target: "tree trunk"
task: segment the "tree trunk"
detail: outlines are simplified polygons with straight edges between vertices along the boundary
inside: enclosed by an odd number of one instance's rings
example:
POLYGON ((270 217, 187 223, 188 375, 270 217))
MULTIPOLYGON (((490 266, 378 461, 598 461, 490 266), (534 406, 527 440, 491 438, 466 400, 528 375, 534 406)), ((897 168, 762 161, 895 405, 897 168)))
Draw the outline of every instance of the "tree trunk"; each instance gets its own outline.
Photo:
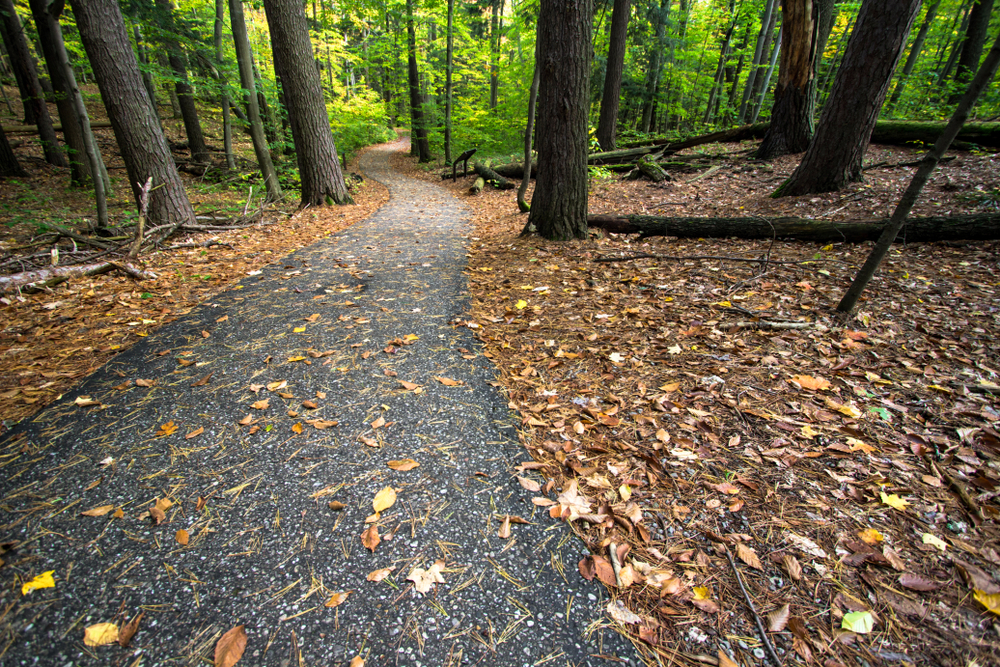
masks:
POLYGON ((877 270, 902 227, 919 194, 950 144, 957 135, 982 91, 994 77, 1000 63, 1000 34, 959 103, 946 128, 922 161, 871 253, 837 308, 841 312, 851 312, 863 291, 877 270))
POLYGON ((721 43, 719 58, 708 100, 703 117, 703 122, 708 125, 713 120, 714 110, 717 100, 721 97, 723 87, 725 80, 726 64, 730 54, 731 48, 732 37, 738 21, 738 14, 736 14, 731 21, 721 43))
MULTIPOLYGON (((989 27, 994 0, 979 0, 974 3, 969 16, 968 28, 962 46, 955 73, 955 81, 962 89, 979 68, 979 63, 989 27)), ((964 91, 960 89, 955 91, 950 97, 948 102, 950 105, 957 104, 961 98, 964 91)))
POLYGON ((25 119, 27 123, 37 123, 45 160, 52 165, 62 167, 68 166, 65 157, 62 153, 48 111, 44 96, 27 42, 24 37, 22 25, 14 7, 13 0, 0 0, 0 28, 2 28, 3 39, 20 90, 25 111, 25 119))
POLYGON ((924 19, 911 47, 902 72, 899 76, 895 87, 886 107, 886 112, 890 114, 897 104, 915 65, 921 53, 928 30, 936 15, 940 0, 935 0, 928 7, 924 19))
POLYGON ((226 0, 215 0, 214 40, 216 60, 215 67, 215 79, 220 88, 220 100, 222 108, 223 120, 224 149, 227 167, 231 170, 235 169, 235 163, 232 144, 232 130, 230 112, 230 100, 226 89, 227 83, 224 73, 224 63, 225 57, 223 45, 223 31, 225 20, 226 0))
POLYGON ((596 135, 599 144, 603 150, 614 150, 615 146, 621 87, 630 10, 630 0, 614 0, 611 23, 610 39, 600 112, 596 135))
MULTIPOLYGON (((683 238, 700 238, 787 239, 819 243, 842 242, 854 243, 877 240, 890 219, 839 222, 790 217, 768 219, 743 217, 729 218, 667 217, 633 215, 625 217, 593 215, 588 218, 589 227, 603 229, 609 233, 639 234, 643 237, 668 236, 683 238)), ((944 240, 1000 240, 1000 214, 990 214, 913 218, 908 221, 904 237, 899 241, 916 242, 928 242, 944 240)))
POLYGON ((454 0, 448 0, 446 48, 446 94, 444 139, 445 161, 446 166, 451 164, 452 134, 452 106, 453 84, 452 80, 453 74, 453 34, 454 0))
POLYGON ((837 74, 830 97, 824 108, 814 139, 794 173, 776 192, 776 197, 838 190, 848 183, 862 179, 862 159, 911 26, 920 7, 920 0, 905 0, 901 9, 899 0, 868 0, 861 7, 855 28, 847 47, 844 60, 837 74))
POLYGON ((22 177, 27 176, 27 172, 22 168, 11 148, 5 133, 0 132, 0 178, 13 177, 22 177))
POLYGON ((150 62, 146 46, 143 40, 141 29, 138 25, 133 25, 133 31, 142 79, 152 106, 154 113, 159 121, 159 114, 157 97, 155 84, 152 74, 149 69, 150 62))
POLYGON ((249 129, 255 152, 265 183, 267 195, 270 200, 277 200, 283 196, 272 161, 265 135, 258 104, 248 36, 242 6, 242 0, 229 0, 230 18, 237 61, 249 124, 249 129))
POLYGON ((129 42, 124 21, 116 0, 73 0, 72 5, 78 28, 96 79, 123 158, 138 208, 141 186, 151 177, 153 186, 149 199, 147 220, 154 226, 167 225, 175 226, 185 222, 193 222, 194 213, 177 172, 165 139, 142 83, 140 72, 129 42))
POLYGON ((764 53, 754 84, 746 120, 752 124, 756 121, 772 75, 777 63, 777 59, 780 53, 781 27, 778 28, 778 35, 775 39, 774 30, 778 24, 779 12, 776 6, 771 18, 771 22, 764 48, 764 53))
POLYGON ((408 80, 411 115, 411 131, 415 139, 413 143, 420 162, 428 162, 432 160, 420 90, 420 80, 417 59, 415 26, 414 25, 412 0, 406 0, 408 71, 408 80))
POLYGON ((210 155, 205 143, 191 86, 188 81, 184 54, 175 36, 176 30, 171 0, 155 0, 160 13, 163 29, 163 40, 171 70, 176 78, 175 87, 192 161, 206 163, 210 162, 210 155))
POLYGON ((264 5, 270 29, 272 48, 275 54, 275 65, 283 86, 300 175, 302 192, 301 205, 344 204, 353 203, 345 184, 332 134, 324 100, 319 74, 316 69, 303 6, 296 0, 265 0, 264 5))
POLYGON ((592 0, 541 0, 538 23, 538 46, 540 74, 539 114, 537 135, 539 172, 528 221, 541 236, 555 241, 587 237, 588 172, 587 165, 589 78, 590 73, 592 0))
POLYGON ((748 78, 746 82, 737 118, 737 124, 743 124, 754 88, 754 84, 762 61, 764 49, 770 38, 770 33, 773 29, 771 20, 776 0, 768 0, 761 21, 761 29, 756 44, 753 61, 748 72, 748 78))
POLYGON ((815 64, 818 28, 818 5, 811 0, 803 0, 798 2, 785 1, 782 7, 781 47, 779 76, 775 92, 769 129, 755 155, 757 159, 768 160, 786 154, 804 152, 808 147, 814 131, 811 109, 812 89, 815 85, 815 64))
MULTIPOLYGON (((499 13, 501 10, 502 0, 491 0, 490 43, 490 86, 489 109, 495 109, 498 103, 499 71, 499 48, 500 44, 499 29, 499 13)), ((409 19, 412 21, 412 14, 409 19)))
MULTIPOLYGON (((532 143, 537 99, 540 82, 540 70, 538 60, 537 41, 536 37, 535 65, 533 69, 533 76, 530 88, 527 115, 527 122, 524 139, 524 160, 521 175, 522 180, 518 188, 517 201, 519 211, 523 213, 530 211, 530 206, 526 200, 527 187, 533 171, 532 156, 532 143)), ((522 232, 523 235, 527 229, 527 222, 526 227, 522 232)))
POLYGON ((64 49, 59 23, 47 9, 45 0, 30 0, 30 6, 52 86, 56 94, 55 101, 61 123, 64 140, 68 148, 68 160, 71 172, 71 182, 78 186, 85 185, 91 174, 89 162, 86 158, 86 147, 80 122, 76 115, 60 65, 61 59, 57 49, 64 49))
POLYGON ((666 26, 672 0, 661 0, 660 6, 658 10, 653 6, 650 11, 654 15, 652 20, 655 26, 655 35, 648 63, 645 84, 645 88, 640 125, 640 130, 645 133, 650 132, 653 118, 654 101, 658 91, 659 84, 662 67, 662 55, 665 44, 665 38, 666 26))

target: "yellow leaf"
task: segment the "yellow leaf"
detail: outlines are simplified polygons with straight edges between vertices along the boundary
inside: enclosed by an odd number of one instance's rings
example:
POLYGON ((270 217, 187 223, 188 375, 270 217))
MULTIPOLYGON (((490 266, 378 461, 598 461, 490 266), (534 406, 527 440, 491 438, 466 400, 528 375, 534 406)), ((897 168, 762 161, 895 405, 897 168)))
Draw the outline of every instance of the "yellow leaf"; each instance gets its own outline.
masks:
POLYGON ((929 544, 941 550, 942 552, 947 550, 948 546, 947 543, 930 533, 924 533, 922 536, 922 542, 925 544, 929 544))
POLYGON ((901 498, 896 494, 887 494, 883 491, 880 491, 880 495, 882 502, 898 510, 903 510, 911 503, 901 498))
POLYGON ((180 545, 185 546, 189 543, 189 535, 187 531, 183 529, 177 531, 175 535, 175 539, 180 545))
POLYGON ((692 590, 694 595, 694 599, 699 600, 706 600, 711 599, 711 590, 707 587, 694 587, 692 590))
POLYGON ((22 595, 26 595, 35 590, 45 588, 55 587, 53 575, 54 575, 54 569, 43 573, 35 577, 22 585, 22 595))
POLYGON ((515 306, 518 310, 523 310, 528 304, 525 300, 521 299, 523 300, 518 300, 515 306))
POLYGON ((401 460, 391 460, 387 462, 388 467, 395 470, 402 471, 409 471, 419 466, 419 463, 412 459, 405 459, 401 460))
POLYGON ((622 501, 628 501, 630 498, 632 493, 631 488, 626 484, 620 485, 619 491, 622 501))
POLYGON ((871 632, 874 626, 874 619, 869 611, 861 611, 859 612, 852 612, 845 614, 842 620, 842 629, 861 634, 867 634, 871 632))
POLYGON ((290 356, 292 357, 288 357, 288 362, 295 362, 302 361, 306 359, 306 357, 302 356, 290 356))
POLYGON ((99 623, 85 628, 84 643, 90 647, 97 647, 118 642, 119 629, 117 625, 112 623, 99 623))
POLYGON ((974 598, 984 606, 988 610, 994 614, 1000 615, 1000 593, 996 593, 990 594, 978 589, 974 589, 974 598))
POLYGON ((333 594, 330 599, 325 605, 325 606, 330 608, 334 608, 342 604, 353 591, 345 591, 339 592, 333 594))
POLYGON ((303 431, 303 427, 301 423, 297 423, 292 426, 293 433, 294 432, 300 435, 303 431))
POLYGON ((873 528, 869 528, 858 532, 859 535, 864 542, 868 544, 875 544, 883 541, 883 535, 877 530, 873 528))
POLYGON ((106 505, 98 507, 85 511, 81 512, 81 515, 91 517, 98 517, 103 516, 109 513, 114 509, 115 505, 106 505))
POLYGON ((374 511, 379 513, 391 507, 396 502, 396 491, 391 487, 385 487, 377 493, 373 501, 373 505, 374 511))
POLYGON ((173 421, 169 421, 165 424, 161 425, 160 429, 156 433, 157 436, 167 436, 172 434, 178 430, 178 427, 173 421))
POLYGON ((293 330, 294 333, 301 333, 306 331, 306 327, 302 326, 300 327, 295 327, 293 330))

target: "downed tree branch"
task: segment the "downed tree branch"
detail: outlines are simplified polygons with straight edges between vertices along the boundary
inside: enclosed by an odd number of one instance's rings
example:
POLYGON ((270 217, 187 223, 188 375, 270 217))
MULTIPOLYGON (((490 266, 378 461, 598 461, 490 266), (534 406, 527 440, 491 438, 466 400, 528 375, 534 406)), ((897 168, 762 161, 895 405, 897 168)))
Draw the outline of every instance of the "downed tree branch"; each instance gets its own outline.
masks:
POLYGON ((480 175, 469 189, 469 193, 474 195, 480 193, 485 185, 485 179, 480 175))
POLYGON ((766 632, 761 619, 755 608, 752 600, 744 585, 743 581, 736 564, 729 550, 724 545, 719 547, 725 554, 731 566, 748 607, 756 624, 760 638, 767 650, 768 655, 777 667, 782 667, 782 663, 777 654, 766 632))
MULTIPOLYGON (((668 217, 634 215, 625 217, 592 214, 588 219, 588 226, 619 234, 640 234, 640 238, 655 236, 671 236, 685 238, 712 237, 717 238, 736 237, 746 239, 778 238, 817 242, 845 242, 854 243, 877 239, 888 220, 842 221, 830 221, 788 217, 770 219, 742 217, 726 218, 668 217)), ((1000 240, 1000 213, 910 218, 896 242, 920 242, 963 239, 974 240, 1000 240)))
POLYGON ((155 278, 155 274, 144 270, 127 262, 106 262, 96 264, 69 266, 58 266, 24 272, 7 276, 0 276, 0 293, 17 289, 31 293, 44 290, 76 277, 91 277, 117 270, 122 272, 136 280, 147 280, 155 278))
POLYGON ((610 263, 643 259, 655 259, 673 261, 702 260, 712 260, 742 262, 746 263, 794 265, 817 263, 846 263, 841 260, 823 259, 783 260, 773 260, 765 256, 758 258, 747 258, 731 256, 675 256, 642 253, 624 257, 602 257, 591 260, 600 263, 610 263))
POLYGON ((806 329, 815 326, 815 322, 783 322, 775 321, 762 320, 758 321, 739 321, 732 325, 738 328, 770 329, 775 330, 789 330, 806 329))
POLYGON ((515 189, 515 185, 510 181, 496 172, 485 164, 477 162, 473 168, 475 172, 487 182, 491 183, 497 188, 501 190, 515 189))

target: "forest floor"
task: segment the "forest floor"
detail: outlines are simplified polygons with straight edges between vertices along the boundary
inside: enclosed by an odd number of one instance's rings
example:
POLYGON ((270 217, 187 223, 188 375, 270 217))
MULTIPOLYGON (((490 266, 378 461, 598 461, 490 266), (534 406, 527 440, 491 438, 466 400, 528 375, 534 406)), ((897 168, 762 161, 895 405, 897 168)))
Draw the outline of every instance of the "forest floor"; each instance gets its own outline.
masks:
MULTIPOLYGON (((578 564, 581 575, 602 580, 633 614, 617 610, 616 622, 651 664, 754 664, 766 659, 758 621, 786 663, 989 665, 1000 652, 1000 530, 1000 405, 1000 360, 994 347, 1000 309, 997 243, 898 245, 851 319, 843 322, 831 312, 871 245, 813 244, 719 239, 638 241, 607 235, 563 244, 517 237, 527 217, 517 214, 513 191, 467 195, 469 179, 453 184, 402 155, 395 166, 448 187, 471 209, 475 229, 468 270, 473 307, 465 324, 477 332, 521 421, 521 438, 535 460, 523 465, 553 481, 537 505, 578 509, 573 525, 594 554, 578 564), (672 258, 600 263, 640 251, 672 258), (794 328, 759 328, 757 318, 787 323, 794 328), (746 263, 768 255, 769 264, 746 263)), ((159 251, 141 259, 158 278, 141 283, 113 275, 78 279, 38 295, 2 294, 0 338, 0 417, 6 425, 30 417, 120 351, 269 262, 363 218, 385 201, 385 188, 367 182, 353 193, 360 206, 264 217, 274 223, 212 235, 228 245, 159 251)), ((683 175, 674 183, 594 181, 591 213, 796 216, 836 220, 886 217, 908 180, 917 150, 870 147, 865 181, 836 194, 773 200, 767 196, 795 166, 795 156, 764 164, 747 159, 750 143, 697 148, 719 170, 683 175)), ((32 175, 0 186, 0 242, 5 256, 30 240, 44 214, 81 224, 91 206, 85 194, 68 190, 66 174, 46 167, 24 146, 15 151, 32 175)), ((913 215, 979 212, 998 206, 999 157, 959 153, 934 176, 913 215)), ((203 208, 242 207, 247 198, 223 195, 191 178, 188 189, 203 208)), ((102 145, 115 169, 113 137, 104 129, 102 145)), ((124 183, 119 183, 118 212, 132 206, 124 183)))

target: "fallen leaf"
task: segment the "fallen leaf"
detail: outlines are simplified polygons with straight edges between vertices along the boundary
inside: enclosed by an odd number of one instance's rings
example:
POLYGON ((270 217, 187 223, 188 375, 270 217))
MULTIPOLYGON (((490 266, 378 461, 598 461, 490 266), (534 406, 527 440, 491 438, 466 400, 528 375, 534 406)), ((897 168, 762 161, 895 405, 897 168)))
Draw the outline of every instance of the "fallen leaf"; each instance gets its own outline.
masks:
POLYGON ((790 577, 795 581, 800 581, 802 578, 802 568, 795 556, 788 554, 784 554, 782 560, 782 565, 790 577))
POLYGON ((189 433, 185 437, 185 439, 191 439, 196 437, 204 432, 204 427, 199 427, 199 428, 189 433))
POLYGON ((459 380, 455 380, 447 377, 434 376, 434 379, 440 383, 446 386, 460 386, 464 384, 464 382, 459 380))
POLYGON ((874 619, 869 611, 858 611, 856 612, 849 612, 843 616, 841 628, 859 634, 867 634, 871 632, 874 626, 874 619))
POLYGON ((209 373, 205 376, 199 380, 191 384, 192 387, 199 387, 207 385, 214 373, 214 371, 209 373))
POLYGON ((46 588, 51 588, 55 587, 54 576, 54 570, 50 570, 38 575, 22 585, 22 596, 25 596, 35 590, 46 588))
POLYGON ((301 423, 295 423, 292 427, 293 432, 297 434, 300 434, 304 431, 303 427, 301 423))
POLYGON ((364 547, 374 552, 375 549, 381 541, 381 539, 378 533, 377 525, 373 524, 362 533, 362 542, 364 547))
POLYGON ((255 402, 251 406, 252 408, 258 410, 266 410, 269 406, 269 398, 261 400, 255 402))
POLYGON ((231 629, 222 635, 216 644, 214 658, 214 667, 233 667, 241 658, 247 645, 247 636, 242 624, 231 629))
POLYGON ((81 512, 82 516, 94 517, 98 517, 103 516, 109 513, 114 510, 115 506, 113 505, 105 505, 81 512))
POLYGON ((752 548, 748 547, 741 543, 736 545, 737 556, 746 564, 756 569, 762 570, 763 568, 758 556, 752 548))
POLYGON ((364 667, 365 663, 365 660, 359 656, 355 656, 350 662, 348 667, 364 667))
POLYGON ((831 385, 827 380, 807 375, 798 375, 793 377, 790 379, 798 384, 803 388, 816 391, 829 389, 831 385))
POLYGON ((85 645, 91 647, 97 647, 118 642, 119 638, 119 630, 117 625, 113 623, 98 623, 85 628, 84 641, 85 645))
POLYGON ((740 667, 739 664, 732 660, 722 649, 717 649, 718 661, 718 667, 740 667))
POLYGON ((642 623, 642 618, 627 608, 621 600, 614 600, 607 605, 606 609, 608 613, 614 620, 624 624, 638 624, 642 623))
POLYGON ((137 386, 148 388, 152 387, 156 385, 156 380, 152 379, 138 379, 135 381, 137 386))
POLYGON ((897 494, 887 494, 883 491, 880 491, 880 497, 883 503, 892 507, 898 510, 903 510, 911 504, 904 499, 900 498, 897 494))
POLYGON ((414 383, 400 380, 400 384, 405 390, 412 391, 421 387, 421 385, 414 383))
POLYGON ((922 542, 925 544, 929 544, 939 549, 943 552, 947 550, 948 546, 947 543, 930 533, 923 533, 922 538, 922 542))
POLYGON ((319 419, 315 419, 311 420, 305 420, 305 423, 312 425, 315 429, 321 430, 339 425, 339 421, 334 421, 319 419))
POLYGON ((426 570, 418 567, 413 568, 407 578, 408 581, 414 582, 414 587, 417 592, 421 593, 425 593, 429 592, 435 583, 446 583, 441 574, 444 569, 446 561, 438 560, 426 570))
POLYGON ((396 491, 391 487, 385 487, 377 493, 373 500, 373 507, 375 512, 380 513, 389 508, 396 502, 396 491))
POLYGON ((156 436, 162 437, 170 435, 177 431, 179 427, 172 421, 168 421, 168 422, 160 426, 159 430, 156 432, 156 436))
POLYGON ((517 478, 521 486, 527 490, 533 492, 539 492, 541 488, 540 484, 536 481, 529 478, 522 477, 518 476, 517 478))
POLYGON ((981 590, 976 589, 974 592, 974 599, 981 603, 986 609, 996 615, 1000 615, 1000 593, 987 593, 981 590))
POLYGON ((383 427, 386 423, 385 419, 381 416, 380 416, 369 425, 373 429, 377 429, 383 427))
POLYGON ((179 529, 175 535, 175 539, 180 545, 185 546, 189 543, 190 538, 188 532, 183 529, 179 529))
POLYGON ((331 597, 324 605, 329 608, 333 608, 337 607, 342 604, 353 591, 345 591, 341 592, 333 593, 331 597))
POLYGON ((507 539, 511 536, 510 523, 511 523, 509 514, 504 519, 498 532, 498 537, 502 539, 507 539))
POLYGON ((784 630, 790 617, 790 604, 784 604, 783 606, 768 613, 766 617, 768 622, 768 632, 780 632, 784 630))
POLYGON ((311 400, 304 400, 301 405, 305 408, 308 409, 318 409, 318 404, 311 400))
POLYGON ((123 647, 128 647, 132 639, 138 631, 139 625, 145 613, 141 612, 126 624, 121 627, 118 636, 118 644, 123 647))
POLYGON ((409 471, 419 466, 419 463, 412 459, 404 459, 400 460, 391 460, 387 462, 387 466, 392 469, 399 471, 409 471))
POLYGON ((238 422, 241 425, 249 425, 252 421, 253 419, 251 414, 248 414, 242 419, 238 422))
POLYGON ((903 573, 898 579, 901 586, 914 590, 925 592, 937 590, 942 587, 942 584, 917 574, 907 573, 903 573))
POLYGON ((328 504, 329 509, 335 511, 339 511, 345 508, 347 505, 339 501, 330 501, 328 504))
POLYGON ((102 404, 100 402, 92 399, 88 396, 80 396, 75 399, 74 403, 79 407, 86 407, 99 406, 102 404))
POLYGON ((367 580, 373 582, 379 582, 388 577, 395 569, 394 565, 393 567, 383 568, 370 572, 366 577, 367 580))
POLYGON ((864 542, 871 545, 879 543, 883 541, 883 535, 877 530, 873 528, 868 528, 859 532, 859 535, 864 542))

